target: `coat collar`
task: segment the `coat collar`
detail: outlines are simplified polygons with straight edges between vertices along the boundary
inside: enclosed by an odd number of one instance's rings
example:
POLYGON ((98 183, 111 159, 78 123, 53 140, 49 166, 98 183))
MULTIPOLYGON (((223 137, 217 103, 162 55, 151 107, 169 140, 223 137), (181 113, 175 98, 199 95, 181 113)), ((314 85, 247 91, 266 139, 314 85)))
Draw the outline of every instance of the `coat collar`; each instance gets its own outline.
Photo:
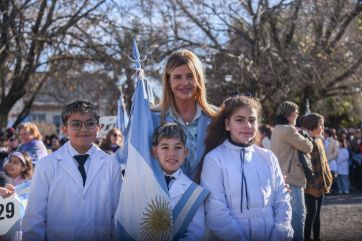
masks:
POLYGON ((180 168, 178 172, 177 170, 172 176, 176 178, 176 179, 172 184, 170 188, 171 190, 172 188, 171 196, 172 194, 171 198, 174 197, 182 195, 186 190, 190 184, 191 182, 191 180, 186 177, 181 170, 180 168))
POLYGON ((65 171, 75 182, 82 189, 84 194, 88 189, 89 185, 90 185, 97 174, 99 170, 104 163, 106 159, 107 154, 99 149, 95 144, 87 151, 87 154, 91 154, 89 158, 90 164, 87 174, 87 180, 83 189, 83 183, 82 178, 76 165, 73 159, 73 153, 70 149, 70 143, 68 142, 62 146, 59 150, 55 152, 55 158, 59 163, 59 164, 65 171))
POLYGON ((245 149, 246 152, 253 152, 255 148, 253 144, 247 147, 243 147, 232 144, 229 140, 226 139, 222 145, 230 149, 234 150, 238 150, 245 149))

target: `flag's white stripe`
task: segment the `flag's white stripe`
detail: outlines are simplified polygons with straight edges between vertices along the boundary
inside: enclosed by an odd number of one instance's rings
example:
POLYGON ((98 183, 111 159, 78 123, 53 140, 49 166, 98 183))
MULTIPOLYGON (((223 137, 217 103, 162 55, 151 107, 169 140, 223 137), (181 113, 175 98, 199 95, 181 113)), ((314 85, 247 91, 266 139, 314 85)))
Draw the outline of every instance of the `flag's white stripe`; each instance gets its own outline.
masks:
POLYGON ((148 204, 154 196, 147 195, 157 193, 158 196, 163 195, 166 200, 169 199, 168 194, 164 192, 162 188, 159 185, 149 165, 144 161, 142 157, 130 142, 129 144, 129 156, 126 168, 125 179, 122 186, 121 195, 117 216, 121 224, 134 239, 140 240, 140 234, 139 225, 134 225, 142 222, 143 213, 148 204), (124 212, 129 212, 129 210, 133 210, 126 216, 124 212), (127 195, 127 198, 121 198, 127 195))

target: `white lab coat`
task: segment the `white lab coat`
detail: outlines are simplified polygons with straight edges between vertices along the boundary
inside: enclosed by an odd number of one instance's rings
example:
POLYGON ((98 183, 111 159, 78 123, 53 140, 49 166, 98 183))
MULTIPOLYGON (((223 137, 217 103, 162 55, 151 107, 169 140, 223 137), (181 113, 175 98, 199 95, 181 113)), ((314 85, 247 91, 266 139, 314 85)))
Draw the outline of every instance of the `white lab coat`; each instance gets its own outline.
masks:
POLYGON ((337 173, 341 175, 349 175, 349 152, 347 148, 340 147, 338 153, 336 161, 337 165, 337 173))
MULTIPOLYGON (((178 241, 204 240, 205 236, 205 222, 204 203, 198 209, 193 218, 186 231, 185 236, 178 241)), ((169 191, 171 199, 172 207, 174 209, 176 205, 188 188, 192 183, 192 182, 180 169, 171 175, 176 178, 170 182, 170 187, 169 191)))
POLYGON ((88 165, 86 169, 87 177, 84 188, 82 178, 73 158, 70 154, 70 143, 68 142, 58 150, 42 159, 37 163, 30 188, 29 198, 23 221, 23 240, 29 240, 40 241, 44 240, 59 241, 81 241, 85 240, 89 241, 110 240, 114 227, 113 219, 118 203, 121 184, 122 183, 119 164, 107 154, 94 145, 87 151, 90 155, 87 161, 88 165))
POLYGON ((276 240, 280 241, 287 240, 291 240, 293 233, 291 226, 291 208, 289 200, 290 198, 285 186, 284 179, 276 157, 271 151, 254 145, 245 148, 244 169, 249 197, 249 210, 247 207, 247 201, 244 187, 243 204, 241 213, 241 197, 242 169, 240 153, 242 148, 232 144, 227 140, 222 144, 207 154, 204 160, 201 178, 201 185, 211 192, 205 203, 206 217, 206 225, 211 231, 212 235, 211 240, 217 239, 231 241, 250 240, 257 241, 276 240))

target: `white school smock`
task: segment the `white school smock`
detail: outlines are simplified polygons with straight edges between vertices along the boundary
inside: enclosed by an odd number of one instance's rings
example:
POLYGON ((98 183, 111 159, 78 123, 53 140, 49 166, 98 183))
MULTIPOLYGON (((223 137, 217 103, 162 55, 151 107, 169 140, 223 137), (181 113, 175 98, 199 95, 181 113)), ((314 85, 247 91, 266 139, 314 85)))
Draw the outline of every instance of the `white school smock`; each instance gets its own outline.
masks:
POLYGON ((114 216, 118 203, 121 184, 120 165, 107 154, 94 145, 87 152, 90 156, 87 161, 89 165, 87 169, 87 178, 84 188, 82 177, 70 153, 69 148, 70 143, 68 142, 58 150, 42 159, 37 163, 30 188, 29 198, 28 203, 23 221, 23 240, 29 240, 40 241, 44 240, 57 241, 81 241, 85 240, 89 241, 110 240, 112 231, 114 233, 114 216))
MULTIPOLYGON (((191 222, 186 230, 185 236, 178 241, 199 241, 204 240, 206 229, 205 222, 204 203, 198 209, 195 214, 191 222)), ((180 168, 174 173, 171 175, 175 178, 170 183, 169 187, 169 192, 171 199, 172 209, 174 209, 178 202, 189 187, 193 182, 185 175, 183 173, 180 168)))
POLYGON ((337 165, 337 173, 341 175, 349 175, 349 152, 347 148, 340 147, 338 153, 336 161, 337 165))
MULTIPOLYGON (((248 210, 245 189, 243 197, 242 212, 241 211, 241 198, 242 168, 240 155, 242 148, 232 144, 227 140, 222 144, 207 154, 204 161, 201 178, 201 185, 211 192, 205 203, 206 218, 206 226, 210 229, 212 234, 221 240, 233 241, 248 240, 259 241, 273 240, 277 241, 291 240, 293 233, 291 225, 291 207, 289 201, 290 198, 285 186, 284 179, 276 157, 272 152, 254 145, 245 148, 244 165, 243 165, 249 197, 249 208, 248 210)), ((216 240, 213 236, 211 240, 216 240)))

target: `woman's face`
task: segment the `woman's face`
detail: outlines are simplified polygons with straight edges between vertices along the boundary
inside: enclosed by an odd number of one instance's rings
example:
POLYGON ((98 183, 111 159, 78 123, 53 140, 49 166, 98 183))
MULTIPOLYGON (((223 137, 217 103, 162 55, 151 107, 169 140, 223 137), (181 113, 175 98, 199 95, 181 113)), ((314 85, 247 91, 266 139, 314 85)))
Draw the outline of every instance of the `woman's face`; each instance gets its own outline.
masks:
POLYGON ((19 137, 21 142, 23 143, 27 143, 32 140, 34 139, 33 135, 24 128, 21 128, 19 131, 19 137))
POLYGON ((110 140, 111 144, 115 144, 119 145, 120 141, 121 143, 122 137, 122 136, 120 132, 113 132, 111 135, 110 140))
POLYGON ((183 65, 178 67, 177 67, 171 72, 170 77, 170 84, 174 97, 176 101, 183 101, 193 99, 195 98, 196 91, 197 85, 196 86, 196 81, 191 70, 190 69, 187 65, 183 65))

